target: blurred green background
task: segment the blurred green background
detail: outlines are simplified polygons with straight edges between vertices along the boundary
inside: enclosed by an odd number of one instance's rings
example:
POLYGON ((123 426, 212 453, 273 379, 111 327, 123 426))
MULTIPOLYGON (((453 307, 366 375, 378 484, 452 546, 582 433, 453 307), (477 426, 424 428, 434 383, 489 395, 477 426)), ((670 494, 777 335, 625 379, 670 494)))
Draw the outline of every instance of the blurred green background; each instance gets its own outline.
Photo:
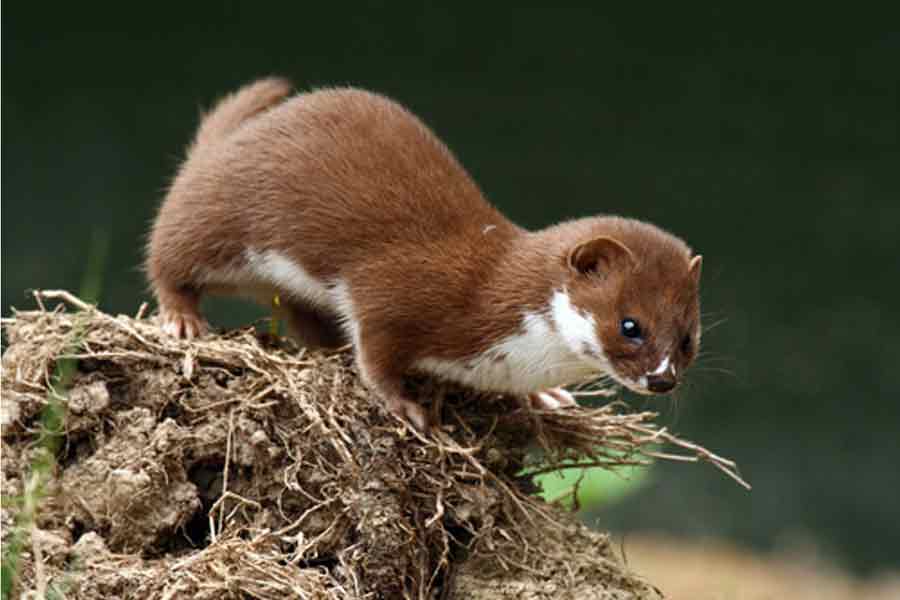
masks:
MULTIPOLYGON (((894 13, 795 9, 785 2, 773 13, 759 7, 691 10, 675 5, 618 11, 493 3, 444 5, 312 3, 240 4, 46 4, 5 3, 2 23, 2 308, 30 306, 27 288, 79 288, 92 250, 108 244, 100 304, 111 312, 132 312, 149 296, 139 268, 145 231, 196 125, 199 112, 224 93, 261 75, 286 74, 300 87, 350 83, 391 94, 424 118, 460 157, 493 202, 517 222, 535 228, 566 218, 607 212, 647 219, 677 233, 704 255, 703 303, 708 322, 727 319, 703 338, 710 358, 696 367, 677 399, 634 399, 635 406, 657 408, 673 430, 737 460, 755 490, 748 494, 708 466, 658 465, 626 501, 607 503, 586 517, 618 532, 658 528, 685 535, 724 535, 764 549, 809 539, 829 555, 862 572, 900 563, 900 402, 900 320, 898 316, 900 33, 894 13)), ((240 303, 217 304, 212 317, 217 324, 238 324, 256 313, 240 303)))

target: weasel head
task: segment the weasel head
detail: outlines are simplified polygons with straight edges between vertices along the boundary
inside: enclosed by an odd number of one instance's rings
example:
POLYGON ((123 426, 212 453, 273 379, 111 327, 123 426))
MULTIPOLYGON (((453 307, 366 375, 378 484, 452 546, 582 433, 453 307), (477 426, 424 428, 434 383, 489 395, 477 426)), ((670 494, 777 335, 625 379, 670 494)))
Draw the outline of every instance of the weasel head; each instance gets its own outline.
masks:
POLYGON ((675 388, 683 374, 696 357, 700 342, 699 285, 702 259, 699 255, 692 256, 687 246, 677 238, 653 226, 637 221, 621 220, 621 225, 608 234, 581 240, 570 247, 565 256, 566 268, 565 303, 557 292, 553 299, 554 318, 573 352, 619 383, 638 393, 647 394, 665 393, 675 388), (582 316, 582 336, 565 335, 567 307, 573 314, 582 316), (585 322, 593 328, 592 335, 584 333, 585 322))

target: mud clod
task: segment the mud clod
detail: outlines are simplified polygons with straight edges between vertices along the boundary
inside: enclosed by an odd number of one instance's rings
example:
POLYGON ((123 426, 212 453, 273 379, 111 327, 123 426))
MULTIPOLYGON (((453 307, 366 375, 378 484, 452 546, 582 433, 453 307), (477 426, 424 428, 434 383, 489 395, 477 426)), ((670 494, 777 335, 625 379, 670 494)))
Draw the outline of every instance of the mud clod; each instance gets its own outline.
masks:
MULTIPOLYGON (((573 408, 555 413, 527 410, 515 399, 484 396, 425 381, 412 382, 424 403, 441 416, 444 428, 424 438, 387 413, 360 383, 349 353, 323 354, 266 345, 249 329, 187 342, 164 336, 154 321, 60 307, 18 313, 4 323, 9 344, 3 359, 3 537, 23 536, 21 563, 14 589, 19 593, 36 586, 35 546, 42 557, 43 584, 74 598, 552 598, 660 598, 659 592, 620 563, 604 535, 586 530, 564 511, 533 496, 534 484, 522 471, 539 471, 566 458, 610 465, 640 461, 660 439, 650 413, 630 414, 613 405, 600 409, 573 408), (67 391, 59 399, 65 411, 62 450, 35 521, 37 535, 14 527, 17 505, 8 498, 21 494, 38 441, 41 412, 49 403, 52 375, 61 357, 75 359, 78 365, 67 391), (540 464, 530 461, 538 447, 544 450, 540 464)), ((81 309, 78 299, 56 294, 81 309)))

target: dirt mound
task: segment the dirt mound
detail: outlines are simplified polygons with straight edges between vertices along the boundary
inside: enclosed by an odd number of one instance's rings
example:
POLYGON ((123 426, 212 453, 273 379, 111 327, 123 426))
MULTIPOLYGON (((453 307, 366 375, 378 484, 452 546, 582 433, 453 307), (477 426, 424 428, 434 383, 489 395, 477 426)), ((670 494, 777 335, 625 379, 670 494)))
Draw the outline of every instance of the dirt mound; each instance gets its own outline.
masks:
MULTIPOLYGON (((66 597, 197 598, 435 598, 659 598, 659 591, 626 569, 612 552, 607 536, 587 530, 561 509, 535 498, 531 475, 567 459, 607 465, 639 462, 670 436, 651 425, 652 413, 624 413, 616 406, 545 413, 523 409, 515 399, 474 394, 424 380, 411 382, 445 427, 426 439, 383 411, 358 380, 349 352, 316 355, 260 338, 252 328, 188 343, 164 337, 151 319, 108 316, 63 293, 44 293, 42 298, 61 297, 82 310, 73 313, 62 307, 17 313, 4 323, 9 346, 3 357, 2 431, 3 549, 18 558, 13 590, 61 591, 66 597)), ((731 464, 692 445, 679 445, 727 470, 731 464)))

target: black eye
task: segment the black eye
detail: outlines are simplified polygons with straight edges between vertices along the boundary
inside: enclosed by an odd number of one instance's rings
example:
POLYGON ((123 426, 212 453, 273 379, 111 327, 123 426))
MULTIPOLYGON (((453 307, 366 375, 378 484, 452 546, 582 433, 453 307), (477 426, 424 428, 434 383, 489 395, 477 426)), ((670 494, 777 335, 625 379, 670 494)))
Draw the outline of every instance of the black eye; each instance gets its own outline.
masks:
POLYGON ((633 339, 640 338, 642 334, 641 329, 637 322, 631 318, 625 318, 621 324, 621 332, 623 336, 633 339))
POLYGON ((690 352, 692 348, 692 340, 690 335, 685 335, 681 343, 681 348, 682 352, 686 354, 690 352))

